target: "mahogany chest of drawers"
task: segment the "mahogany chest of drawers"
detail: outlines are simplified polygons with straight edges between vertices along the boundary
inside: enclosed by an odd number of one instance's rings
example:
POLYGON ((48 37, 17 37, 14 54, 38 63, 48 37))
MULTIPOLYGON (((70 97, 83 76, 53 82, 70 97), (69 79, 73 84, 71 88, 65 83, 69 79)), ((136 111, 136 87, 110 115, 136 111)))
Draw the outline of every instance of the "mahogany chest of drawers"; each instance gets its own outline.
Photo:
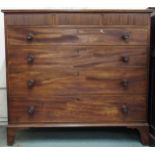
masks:
POLYGON ((148 72, 150 40, 150 10, 4 10, 5 16, 6 52, 7 70, 8 108, 8 144, 10 145, 14 143, 15 134, 18 129, 33 127, 125 127, 138 129, 140 133, 142 142, 146 145, 149 141, 148 118, 148 72))

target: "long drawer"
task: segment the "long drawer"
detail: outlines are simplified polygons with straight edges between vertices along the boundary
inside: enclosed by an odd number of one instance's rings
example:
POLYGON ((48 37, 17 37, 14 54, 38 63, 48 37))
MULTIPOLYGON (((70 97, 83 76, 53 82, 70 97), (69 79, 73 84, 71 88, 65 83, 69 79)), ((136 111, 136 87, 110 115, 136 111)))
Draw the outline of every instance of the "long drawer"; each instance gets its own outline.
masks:
POLYGON ((30 69, 35 67, 38 66, 50 66, 51 68, 60 67, 66 66, 67 68, 71 67, 74 68, 95 67, 143 67, 147 65, 148 61, 148 47, 146 46, 32 46, 23 45, 19 46, 12 46, 8 47, 8 65, 9 69, 19 68, 24 66, 30 69))
POLYGON ((23 27, 18 26, 20 27, 8 27, 7 30, 7 41, 8 45, 47 45, 52 44, 52 45, 56 44, 67 45, 65 44, 78 45, 149 45, 149 41, 148 30, 145 28, 129 28, 125 27, 111 28, 64 28, 42 27, 23 27))
POLYGON ((49 97, 55 95, 61 95, 84 94, 146 94, 147 90, 147 72, 145 68, 130 68, 126 69, 122 68, 110 68, 99 67, 78 69, 68 68, 65 66, 61 68, 53 68, 53 69, 46 67, 40 67, 33 69, 26 69, 21 67, 20 69, 15 68, 12 72, 10 71, 8 76, 9 82, 9 96, 33 96, 34 98, 43 97, 49 97))
POLYGON ((35 100, 30 100, 26 97, 20 98, 21 99, 15 98, 10 99, 9 108, 9 123, 15 123, 13 124, 20 123, 48 123, 88 123, 114 123, 137 122, 147 122, 146 110, 147 112, 146 100, 146 96, 140 96, 136 95, 130 96, 98 96, 92 95, 90 96, 65 96, 51 97, 47 99, 35 100))

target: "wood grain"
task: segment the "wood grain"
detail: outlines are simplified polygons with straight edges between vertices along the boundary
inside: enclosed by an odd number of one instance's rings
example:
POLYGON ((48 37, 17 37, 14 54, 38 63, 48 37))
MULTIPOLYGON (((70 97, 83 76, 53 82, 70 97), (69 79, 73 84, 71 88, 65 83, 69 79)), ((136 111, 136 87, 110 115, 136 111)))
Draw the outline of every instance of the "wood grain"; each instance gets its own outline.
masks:
POLYGON ((20 14, 13 14, 5 15, 6 25, 23 25, 28 26, 33 25, 31 26, 36 25, 53 25, 54 23, 54 14, 50 14, 52 13, 46 14, 46 13, 44 14, 40 13, 34 14, 36 13, 31 14, 27 14, 24 13, 20 14))
POLYGON ((60 13, 58 14, 59 13, 55 14, 55 25, 102 25, 102 14, 96 13, 97 14, 89 13, 77 13, 79 14, 75 13, 77 14, 69 13, 60 13))
POLYGON ((43 97, 49 97, 55 95, 60 95, 83 94, 145 94, 147 91, 147 72, 143 69, 132 69, 112 68, 108 69, 100 68, 94 68, 74 69, 68 68, 64 67, 51 69, 52 68, 39 67, 33 70, 26 69, 21 67, 20 69, 15 69, 11 71, 8 77, 9 79, 9 92, 10 96, 28 96, 26 97, 33 96, 34 98, 43 97), (33 88, 29 89, 27 85, 27 80, 35 80, 35 84, 33 88), (122 84, 123 80, 128 80, 128 85, 125 89, 122 84))
POLYGON ((85 123, 98 123, 121 122, 123 123, 128 122, 146 122, 146 97, 144 96, 97 96, 91 95, 93 96, 80 96, 72 97, 74 96, 55 97, 49 98, 46 100, 27 100, 27 98, 20 99, 16 98, 10 100, 10 105, 9 111, 10 115, 9 120, 10 123, 31 123, 35 122, 46 123, 46 122, 53 123, 57 122, 58 123, 85 123), (29 114, 28 109, 32 106, 34 106, 35 111, 33 114, 29 114), (122 105, 126 105, 128 108, 128 112, 124 113, 122 110, 122 105))
MULTIPOLYGON (((100 11, 98 10, 90 10, 82 12, 78 12, 78 10, 72 10, 72 12, 68 11, 63 12, 62 10, 56 12, 53 10, 41 12, 36 10, 32 15, 31 10, 27 11, 19 11, 20 12, 19 14, 18 11, 8 11, 3 11, 8 13, 6 15, 5 13, 6 25, 58 25, 56 26, 65 25, 85 25, 89 26, 94 25, 127 25, 140 26, 145 25, 143 26, 149 25, 149 14, 146 13, 149 11, 144 10, 140 10, 135 12, 130 10, 127 10, 122 13, 122 10, 115 10, 111 11, 105 10, 100 11)), ((149 12, 151 12, 150 9, 149 12)))
POLYGON ((118 13, 111 13, 107 14, 103 13, 102 16, 102 25, 109 25, 107 26, 114 25, 124 25, 129 26, 127 25, 140 26, 144 26, 142 25, 146 26, 149 25, 149 15, 147 14, 130 13, 122 13, 124 14, 118 13))
POLYGON ((49 27, 9 27, 7 30, 8 45, 50 45, 48 44, 65 45, 147 45, 149 44, 148 39, 148 30, 143 28, 126 28, 128 27, 120 28, 100 28, 82 29, 84 28, 76 29, 71 29, 65 28, 61 29, 49 27), (27 35, 32 32, 33 37, 33 41, 27 41, 27 35), (122 38, 126 33, 130 35, 128 40, 123 40, 122 38))
POLYGON ((141 135, 141 139, 144 144, 148 143, 148 98, 149 60, 150 32, 150 14, 151 10, 4 10, 5 14, 6 55, 7 69, 8 108, 9 119, 8 132, 8 144, 13 144, 15 136, 16 129, 21 129, 25 127, 95 127, 120 126, 139 129, 141 135))
POLYGON ((137 46, 83 46, 31 46, 9 46, 8 49, 8 54, 9 62, 8 66, 10 69, 15 68, 19 68, 24 66, 28 68, 34 68, 38 66, 45 66, 45 67, 50 65, 51 68, 66 66, 67 67, 76 67, 78 68, 90 66, 91 67, 140 67, 144 67, 147 65, 148 61, 148 55, 147 53, 148 47, 142 46, 141 47, 137 46), (29 54, 33 56, 33 63, 29 64, 28 63, 28 58, 29 54), (124 61, 124 57, 128 57, 128 61, 124 61))

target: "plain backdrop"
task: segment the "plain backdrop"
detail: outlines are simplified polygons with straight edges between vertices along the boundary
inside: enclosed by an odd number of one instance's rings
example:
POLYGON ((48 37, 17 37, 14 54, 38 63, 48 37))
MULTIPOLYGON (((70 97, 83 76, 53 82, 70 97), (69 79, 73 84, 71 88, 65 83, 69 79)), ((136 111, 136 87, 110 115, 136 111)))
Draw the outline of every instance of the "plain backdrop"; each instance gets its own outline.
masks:
MULTIPOLYGON (((0 9, 144 9, 148 7, 155 7, 155 0, 0 0, 0 9)), ((0 13, 0 124, 6 123, 7 119, 7 109, 6 90, 6 84, 5 65, 5 55, 4 30, 3 13, 0 13)))

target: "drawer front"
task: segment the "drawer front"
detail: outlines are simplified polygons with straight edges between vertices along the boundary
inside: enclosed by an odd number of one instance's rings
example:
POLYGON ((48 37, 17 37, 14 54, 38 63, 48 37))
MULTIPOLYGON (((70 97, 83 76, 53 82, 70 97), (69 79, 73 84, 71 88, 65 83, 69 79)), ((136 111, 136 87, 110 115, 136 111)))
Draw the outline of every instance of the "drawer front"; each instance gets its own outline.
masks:
POLYGON ((47 123, 45 122, 52 123, 115 123, 138 122, 147 122, 146 110, 147 112, 146 100, 146 96, 134 96, 136 95, 130 96, 95 96, 78 96, 74 97, 65 96, 53 97, 47 100, 46 99, 42 100, 27 100, 27 98, 19 99, 11 98, 9 106, 9 123, 32 123, 36 122, 41 123, 47 123))
POLYGON ((8 65, 9 69, 24 67, 24 66, 30 69, 33 68, 40 66, 50 66, 51 68, 60 67, 66 66, 66 68, 72 67, 73 68, 97 67, 134 67, 132 66, 142 67, 146 66, 148 62, 148 47, 144 46, 30 46, 25 45, 21 46, 12 46, 8 48, 8 65))
POLYGON ((82 13, 78 12, 78 13, 73 12, 69 13, 70 12, 64 13, 60 13, 56 12, 52 13, 51 12, 43 13, 36 13, 32 12, 34 13, 21 13, 5 14, 5 21, 6 25, 23 25, 27 26, 27 25, 31 26, 38 25, 61 25, 59 26, 66 25, 71 25, 78 26, 76 25, 88 26, 99 25, 97 26, 104 25, 122 25, 141 26, 145 26, 149 25, 150 14, 144 13, 131 13, 125 12, 121 13, 115 12, 107 13, 101 12, 103 13, 95 13, 89 12, 82 13))
POLYGON ((130 13, 99 13, 101 14, 96 13, 92 14, 86 13, 59 13, 55 14, 55 24, 58 25, 94 25, 110 25, 108 26, 115 25, 129 25, 140 26, 144 26, 149 25, 149 16, 148 14, 130 13))
POLYGON ((144 28, 125 28, 127 27, 121 28, 75 28, 77 29, 69 28, 63 28, 61 29, 49 27, 9 27, 7 30, 7 41, 8 45, 46 45, 50 44, 57 45, 62 45, 66 44, 75 45, 149 45, 149 43, 148 30, 144 28))
POLYGON ((45 67, 41 68, 41 67, 36 68, 35 70, 22 68, 12 70, 8 76, 9 88, 9 95, 14 96, 28 96, 26 97, 33 96, 34 98, 43 97, 49 97, 55 95, 61 95, 84 94, 146 94, 147 90, 147 71, 143 68, 131 68, 127 69, 121 68, 102 68, 102 67, 78 69, 66 68, 65 66, 61 68, 53 68, 53 69, 45 67))

